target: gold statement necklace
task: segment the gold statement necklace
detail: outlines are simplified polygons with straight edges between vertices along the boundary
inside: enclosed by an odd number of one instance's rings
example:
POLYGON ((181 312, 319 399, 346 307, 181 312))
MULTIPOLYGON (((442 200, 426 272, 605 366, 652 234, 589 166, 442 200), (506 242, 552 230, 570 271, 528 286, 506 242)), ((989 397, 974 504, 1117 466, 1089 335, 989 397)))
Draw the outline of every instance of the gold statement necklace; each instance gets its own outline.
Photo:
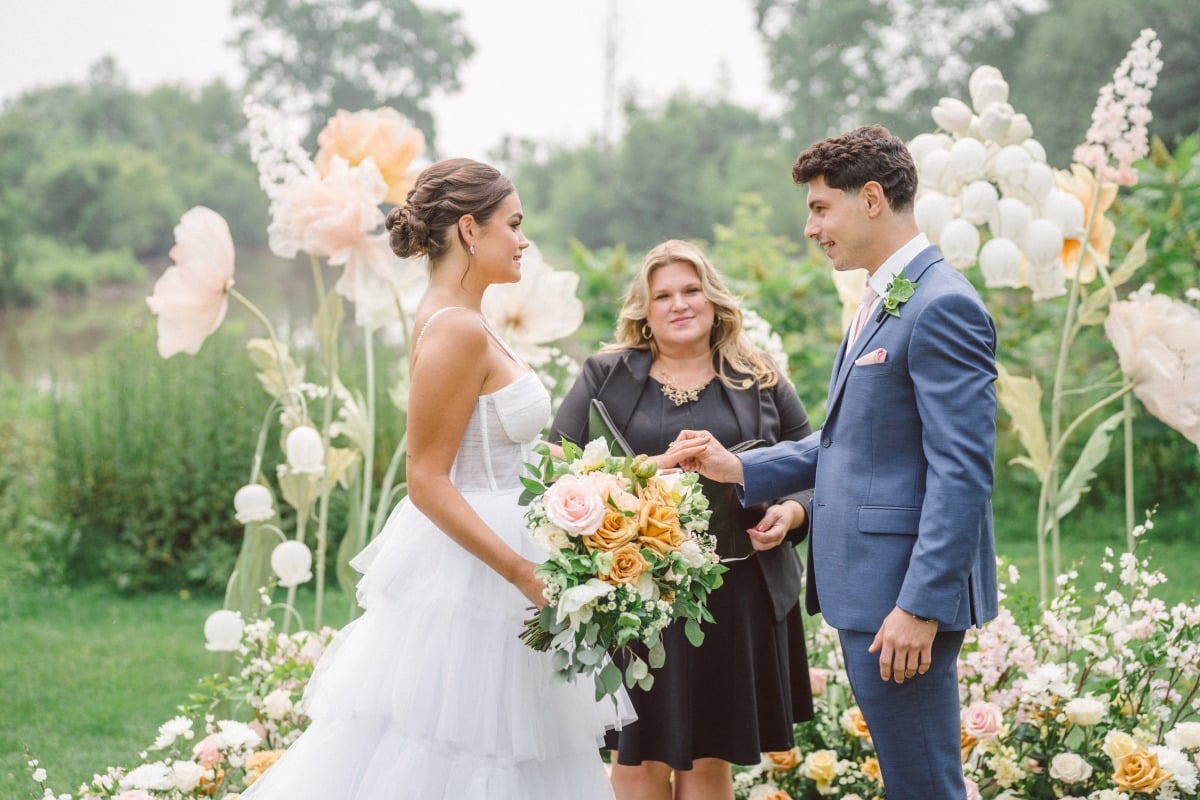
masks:
POLYGON ((712 376, 701 385, 688 389, 680 388, 668 372, 660 370, 661 382, 661 390, 664 396, 672 402, 677 407, 689 402, 694 402, 698 400, 701 392, 712 382, 712 376))

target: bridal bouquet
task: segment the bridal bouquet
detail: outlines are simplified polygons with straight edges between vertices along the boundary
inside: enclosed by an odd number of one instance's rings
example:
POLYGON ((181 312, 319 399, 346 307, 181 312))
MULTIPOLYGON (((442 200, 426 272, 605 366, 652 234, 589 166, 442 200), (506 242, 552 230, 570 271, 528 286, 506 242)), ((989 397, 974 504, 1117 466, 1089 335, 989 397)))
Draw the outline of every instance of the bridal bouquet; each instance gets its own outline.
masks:
POLYGON ((621 653, 626 685, 649 689, 654 680, 650 670, 662 666, 666 655, 660 633, 670 623, 683 619, 688 640, 697 647, 703 639, 700 621, 713 621, 705 605, 709 592, 721 585, 724 568, 716 557, 714 540, 706 532, 711 511, 693 473, 661 472, 644 456, 613 456, 602 437, 582 448, 564 442, 565 460, 552 459, 547 447, 541 447, 542 465, 529 467, 536 477, 525 477, 522 503, 530 505, 526 517, 532 537, 549 554, 537 573, 545 581, 548 605, 526 623, 521 639, 537 651, 553 651, 554 669, 568 681, 581 674, 595 676, 597 699, 618 692, 623 672, 606 655, 621 653))

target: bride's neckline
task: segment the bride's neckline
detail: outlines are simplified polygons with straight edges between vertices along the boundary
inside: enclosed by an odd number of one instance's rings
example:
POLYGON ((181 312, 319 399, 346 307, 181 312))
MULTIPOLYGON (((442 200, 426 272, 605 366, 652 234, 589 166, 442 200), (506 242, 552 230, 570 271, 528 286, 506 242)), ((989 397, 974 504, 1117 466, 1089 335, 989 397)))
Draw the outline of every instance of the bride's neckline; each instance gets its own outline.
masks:
POLYGON ((491 397, 501 393, 513 387, 527 378, 531 377, 536 378, 536 374, 530 370, 526 370, 521 375, 510 382, 499 388, 490 392, 480 394, 479 397, 491 397))

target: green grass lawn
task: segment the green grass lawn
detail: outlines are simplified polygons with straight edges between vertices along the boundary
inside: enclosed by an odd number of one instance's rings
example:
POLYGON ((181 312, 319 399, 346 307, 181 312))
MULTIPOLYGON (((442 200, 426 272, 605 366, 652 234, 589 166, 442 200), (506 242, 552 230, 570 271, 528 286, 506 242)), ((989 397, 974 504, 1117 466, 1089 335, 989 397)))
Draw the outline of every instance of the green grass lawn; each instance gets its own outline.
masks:
MULTIPOLYGON (((71 791, 109 765, 137 764, 137 753, 152 743, 160 724, 175 715, 201 677, 218 669, 218 655, 204 648, 203 625, 207 615, 221 606, 221 598, 157 594, 126 596, 106 587, 29 589, 0 580, 0 800, 34 797, 26 746, 48 771, 51 785, 58 791, 71 791)), ((336 622, 345 621, 345 600, 339 593, 331 598, 325 616, 336 622)), ((311 595, 302 597, 297 605, 311 607, 311 595)))
MULTIPOLYGON (((34 797, 24 750, 27 745, 50 774, 51 784, 59 791, 72 790, 106 766, 136 764, 138 751, 152 743, 158 725, 170 718, 200 677, 217 669, 218 657, 204 649, 202 628, 206 616, 221 605, 219 598, 170 595, 121 595, 106 587, 28 589, 0 579, 0 800, 34 797)), ((1146 544, 1170 581, 1157 593, 1170 604, 1194 598, 1200 582, 1200 563, 1195 558, 1191 532, 1157 530, 1146 544)), ((1084 538, 1077 534, 1063 537, 1064 561, 1080 563, 1082 587, 1089 589, 1101 575, 1098 564, 1106 543, 1120 550, 1120 537, 1084 538)), ((1000 538, 999 550, 1021 570, 1023 588, 1037 592, 1036 544, 1031 541, 1000 538)), ((334 595, 325 615, 334 622, 345 619, 345 597, 334 595)), ((1187 515, 1180 514, 1158 528, 1185 523, 1187 515)), ((311 594, 298 605, 311 608, 311 594)))

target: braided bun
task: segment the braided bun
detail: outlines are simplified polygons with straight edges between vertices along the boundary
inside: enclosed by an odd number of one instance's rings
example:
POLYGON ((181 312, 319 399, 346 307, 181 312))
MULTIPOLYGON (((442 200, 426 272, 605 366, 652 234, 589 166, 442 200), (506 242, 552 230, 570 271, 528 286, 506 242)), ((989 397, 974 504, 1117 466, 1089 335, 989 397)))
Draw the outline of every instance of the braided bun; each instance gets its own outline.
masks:
POLYGON ((429 251, 430 241, 430 230, 427 223, 415 215, 408 205, 391 209, 385 221, 391 248, 396 255, 405 258, 422 255, 429 251))

